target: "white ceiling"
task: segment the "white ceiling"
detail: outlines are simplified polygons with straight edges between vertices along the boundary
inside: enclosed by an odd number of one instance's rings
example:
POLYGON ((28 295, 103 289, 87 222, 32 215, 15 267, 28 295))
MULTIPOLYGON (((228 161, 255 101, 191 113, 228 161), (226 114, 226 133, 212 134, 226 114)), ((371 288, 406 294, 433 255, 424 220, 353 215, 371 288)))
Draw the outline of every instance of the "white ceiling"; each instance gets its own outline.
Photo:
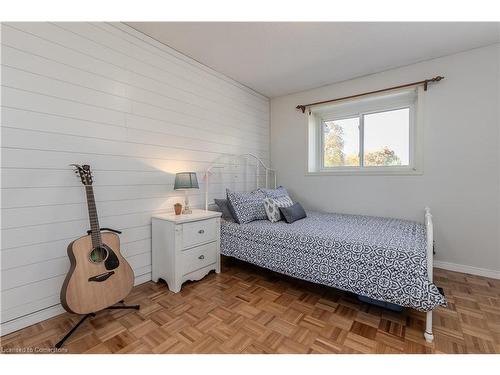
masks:
POLYGON ((419 23, 321 22, 313 23, 287 22, 283 23, 219 22, 131 22, 130 26, 268 97, 275 97, 381 71, 498 42, 500 41, 499 23, 461 23, 457 22, 419 23))

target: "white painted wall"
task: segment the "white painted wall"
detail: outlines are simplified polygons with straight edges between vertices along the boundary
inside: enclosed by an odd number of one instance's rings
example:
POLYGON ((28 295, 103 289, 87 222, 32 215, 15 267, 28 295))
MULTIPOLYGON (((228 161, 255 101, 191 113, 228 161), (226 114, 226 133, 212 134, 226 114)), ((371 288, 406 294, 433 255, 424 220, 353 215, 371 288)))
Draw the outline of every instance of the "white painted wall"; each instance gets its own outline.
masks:
MULTIPOLYGON (((89 163, 94 171, 95 193, 101 226, 122 230, 122 250, 134 270, 137 284, 151 279, 151 214, 172 210, 174 202, 183 202, 183 194, 173 191, 174 173, 186 170, 201 171, 221 153, 251 152, 269 161, 269 103, 268 99, 174 51, 123 24, 87 23, 15 23, 2 25, 2 168, 1 317, 3 334, 61 312, 58 293, 70 265, 65 250, 70 241, 84 234, 88 227, 84 189, 69 167, 70 163, 89 163)), ((203 207, 203 185, 199 174, 202 189, 190 195, 191 205, 203 207)))
POLYGON ((278 182, 287 187, 294 198, 309 209, 336 212, 396 217, 423 221, 424 206, 429 205, 434 216, 437 266, 500 277, 499 213, 499 175, 500 171, 499 152, 499 44, 371 75, 291 95, 271 99, 271 159, 273 167, 278 170, 278 182), (364 92, 432 77, 443 74, 447 79, 429 88, 425 96, 424 123, 424 172, 422 176, 306 176, 306 138, 307 116, 295 109, 297 105, 364 92))

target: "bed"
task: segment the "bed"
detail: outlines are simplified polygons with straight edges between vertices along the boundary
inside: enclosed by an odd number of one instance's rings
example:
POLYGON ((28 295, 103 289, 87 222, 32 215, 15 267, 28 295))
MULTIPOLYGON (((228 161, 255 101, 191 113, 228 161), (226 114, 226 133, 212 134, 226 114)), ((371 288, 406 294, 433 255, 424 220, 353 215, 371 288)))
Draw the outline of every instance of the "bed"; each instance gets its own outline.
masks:
POLYGON ((438 306, 445 306, 445 301, 435 285, 429 281, 427 272, 425 228, 423 224, 402 220, 363 216, 309 212, 306 217, 289 225, 283 221, 272 223, 267 220, 259 220, 244 224, 239 224, 225 220, 221 220, 221 253, 286 275, 352 292, 375 299, 422 311, 429 311, 438 306))
MULTIPOLYGON (((446 301, 432 281, 433 227, 430 209, 426 208, 423 223, 390 218, 329 213, 307 212, 307 217, 288 225, 283 221, 273 223, 267 220, 258 220, 241 224, 221 219, 221 254, 239 259, 286 275, 351 292, 366 297, 426 312, 426 327, 424 335, 428 342, 432 342, 432 310, 439 306, 446 306, 446 301)), ((206 190, 205 203, 208 210, 210 180, 214 178, 214 168, 232 171, 228 174, 219 173, 224 185, 232 184, 232 188, 248 190, 260 186, 269 187, 269 173, 275 174, 271 186, 276 187, 276 173, 253 154, 226 157, 224 162, 217 161, 205 173, 206 190), (255 182, 248 178, 249 160, 255 160, 255 182)))

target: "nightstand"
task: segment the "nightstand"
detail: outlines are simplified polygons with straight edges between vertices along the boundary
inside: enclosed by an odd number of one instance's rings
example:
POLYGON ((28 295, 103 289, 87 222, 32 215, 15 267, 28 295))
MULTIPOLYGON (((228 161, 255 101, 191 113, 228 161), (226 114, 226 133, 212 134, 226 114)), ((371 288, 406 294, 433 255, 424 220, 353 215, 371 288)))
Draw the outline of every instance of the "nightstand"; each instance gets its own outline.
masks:
POLYGON ((182 283, 188 280, 199 280, 212 270, 220 274, 220 212, 200 210, 193 210, 193 214, 185 214, 181 215, 167 214, 156 215, 152 217, 152 278, 156 283, 161 279, 166 281, 169 289, 175 293, 180 292, 182 283))

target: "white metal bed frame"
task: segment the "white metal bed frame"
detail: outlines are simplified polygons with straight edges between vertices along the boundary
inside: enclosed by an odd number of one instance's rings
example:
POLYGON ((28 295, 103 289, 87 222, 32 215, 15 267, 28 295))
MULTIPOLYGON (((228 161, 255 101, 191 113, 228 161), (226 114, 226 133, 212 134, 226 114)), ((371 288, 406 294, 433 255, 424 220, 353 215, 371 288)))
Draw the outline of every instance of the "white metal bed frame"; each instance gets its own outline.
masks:
MULTIPOLYGON (((238 167, 238 161, 245 160, 244 167, 248 167, 248 162, 253 160, 256 164, 255 181, 253 188, 259 188, 260 172, 261 167, 265 173, 265 182, 263 187, 269 188, 269 175, 272 174, 274 176, 271 187, 277 188, 277 181, 276 170, 269 167, 258 157, 250 153, 238 155, 234 154, 225 154, 215 160, 205 171, 205 210, 208 210, 209 200, 209 180, 211 175, 215 169, 223 169, 229 167, 238 167)), ((427 241, 426 246, 427 270, 429 281, 433 283, 433 226, 432 215, 429 207, 425 207, 424 223, 426 228, 427 241)), ((427 342, 431 343, 434 339, 432 324, 432 310, 426 313, 426 326, 424 336, 427 342)))
MULTIPOLYGON (((205 210, 208 210, 209 192, 209 185, 210 175, 213 174, 213 170, 218 169, 222 169, 230 167, 238 167, 238 161, 245 160, 245 167, 248 167, 248 161, 252 160, 256 162, 255 183, 252 187, 257 188, 261 187, 259 183, 260 178, 260 167, 265 171, 265 179, 264 188, 269 188, 269 176, 271 173, 274 177, 272 186, 276 189, 277 185, 276 171, 273 169, 268 167, 260 158, 253 154, 248 153, 239 155, 233 154, 225 154, 215 159, 205 171, 204 173, 205 193, 205 210)), ((239 177, 236 173, 234 177, 239 177)))

